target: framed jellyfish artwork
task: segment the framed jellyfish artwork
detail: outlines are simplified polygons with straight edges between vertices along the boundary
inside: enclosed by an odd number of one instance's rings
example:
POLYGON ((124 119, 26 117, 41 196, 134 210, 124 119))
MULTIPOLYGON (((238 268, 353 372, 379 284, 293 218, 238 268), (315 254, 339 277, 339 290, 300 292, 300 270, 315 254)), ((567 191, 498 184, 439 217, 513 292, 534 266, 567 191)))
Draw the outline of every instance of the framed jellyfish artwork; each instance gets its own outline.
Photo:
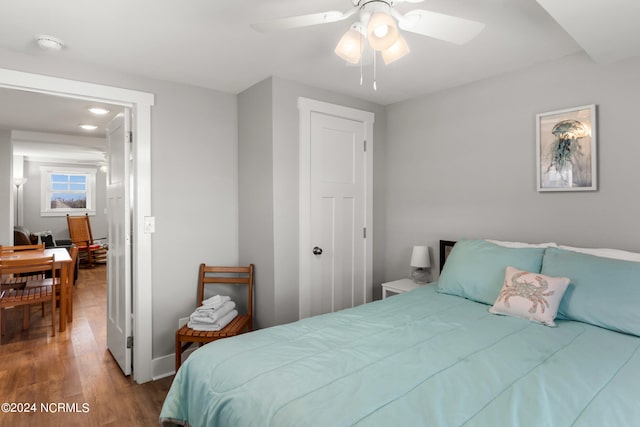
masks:
POLYGON ((537 135, 536 153, 537 169, 537 190, 541 192, 546 191, 597 191, 597 144, 596 121, 596 104, 543 113, 536 115, 537 135))

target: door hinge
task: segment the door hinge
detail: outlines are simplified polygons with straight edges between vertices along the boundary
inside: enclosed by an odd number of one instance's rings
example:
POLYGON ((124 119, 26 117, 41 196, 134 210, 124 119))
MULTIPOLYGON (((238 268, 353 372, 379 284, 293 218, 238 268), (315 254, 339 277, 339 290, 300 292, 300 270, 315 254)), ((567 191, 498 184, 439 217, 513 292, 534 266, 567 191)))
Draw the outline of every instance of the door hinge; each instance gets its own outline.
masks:
POLYGON ((367 149, 367 142, 368 141, 364 140, 364 150, 366 153, 367 149))
POLYGON ((367 231, 366 227, 364 228, 363 229, 363 238, 365 238, 366 240, 367 236, 367 231))
POLYGON ((133 347, 133 336, 128 336, 126 342, 126 348, 129 349, 133 347))
POLYGON ((133 133, 132 131, 128 131, 126 137, 126 142, 131 143, 133 142, 133 133))

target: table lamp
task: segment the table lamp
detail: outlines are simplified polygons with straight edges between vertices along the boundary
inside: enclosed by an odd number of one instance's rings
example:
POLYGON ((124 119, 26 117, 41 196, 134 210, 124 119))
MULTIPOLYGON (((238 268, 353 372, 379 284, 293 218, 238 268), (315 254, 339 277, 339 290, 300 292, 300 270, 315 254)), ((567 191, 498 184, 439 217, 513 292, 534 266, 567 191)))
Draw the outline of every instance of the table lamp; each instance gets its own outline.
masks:
POLYGON ((427 284, 427 270, 430 266, 429 254, 427 246, 414 246, 412 252, 411 260, 410 265, 412 269, 411 277, 416 284, 427 284))

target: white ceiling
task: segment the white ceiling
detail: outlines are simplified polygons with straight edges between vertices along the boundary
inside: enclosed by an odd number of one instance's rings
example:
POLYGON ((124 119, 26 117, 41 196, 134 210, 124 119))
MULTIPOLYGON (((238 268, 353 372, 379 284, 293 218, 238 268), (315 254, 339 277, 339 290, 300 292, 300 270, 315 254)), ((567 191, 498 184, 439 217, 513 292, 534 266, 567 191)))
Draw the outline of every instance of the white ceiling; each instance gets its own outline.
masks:
POLYGON ((106 127, 114 116, 122 111, 122 107, 99 103, 22 91, 0 88, 0 129, 12 130, 12 140, 14 147, 14 155, 24 156, 27 160, 38 161, 48 161, 72 163, 101 163, 105 161, 106 141, 106 127), (88 111, 88 107, 101 107, 110 111, 107 115, 97 116, 88 111), (95 131, 87 131, 80 128, 79 124, 91 124, 99 126, 95 131))
POLYGON ((107 125, 115 115, 122 111, 121 107, 100 103, 41 94, 37 93, 0 88, 0 129, 14 129, 26 131, 47 131, 51 133, 73 135, 84 137, 104 138, 107 125), (88 111, 88 107, 100 107, 110 110, 108 114, 101 116, 94 115, 88 111), (99 127, 94 131, 87 131, 80 128, 79 124, 93 124, 99 127), (43 129, 42 123, 46 123, 47 128, 43 129))
POLYGON ((591 57, 595 61, 601 63, 609 63, 640 55, 640 0, 536 0, 579 44, 591 57))
MULTIPOLYGON (((84 0, 0 0, 0 47, 38 57, 42 61, 70 61, 90 64, 141 76, 196 85, 235 94, 272 75, 350 95, 384 105, 505 73, 585 50, 596 60, 605 62, 640 55, 640 0, 426 0, 419 4, 396 3, 399 12, 415 9, 424 9, 484 22, 486 26, 479 36, 466 45, 460 46, 409 33, 404 34, 412 50, 409 55, 388 66, 378 60, 376 92, 372 87, 372 66, 364 67, 364 86, 359 85, 359 67, 349 67, 333 53, 336 43, 357 16, 341 22, 265 34, 254 31, 249 24, 276 18, 331 10, 348 11, 352 0, 184 0, 114 0, 106 1, 84 0), (56 54, 40 51, 34 40, 35 34, 48 34, 64 40, 66 47, 56 54)), ((59 99, 37 119, 35 105, 12 99, 3 91, 0 105, 0 126, 17 126, 21 129, 65 133, 78 133, 76 126, 83 118, 62 115, 67 107, 59 99), (16 104, 30 106, 17 114, 16 104)))

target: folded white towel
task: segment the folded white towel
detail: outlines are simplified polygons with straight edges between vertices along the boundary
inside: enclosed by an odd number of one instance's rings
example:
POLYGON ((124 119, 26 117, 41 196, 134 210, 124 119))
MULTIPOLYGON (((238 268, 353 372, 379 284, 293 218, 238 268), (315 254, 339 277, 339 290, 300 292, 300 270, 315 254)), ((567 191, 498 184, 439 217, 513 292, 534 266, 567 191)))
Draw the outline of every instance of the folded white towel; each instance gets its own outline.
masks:
POLYGON ((238 314, 238 310, 232 310, 218 321, 212 324, 204 323, 189 321, 188 326, 192 329, 200 331, 218 331, 222 329, 230 323, 238 314))
POLYGON ((218 312, 221 310, 226 309, 226 312, 229 312, 228 305, 233 304, 235 308, 235 303, 229 300, 225 302, 220 306, 208 305, 204 305, 197 307, 194 313, 207 313, 213 313, 218 312))
POLYGON ((233 310, 236 306, 235 302, 231 301, 227 301, 220 307, 216 309, 211 308, 206 306, 197 308, 190 316, 190 320, 196 322, 213 324, 222 318, 227 314, 233 310))
POLYGON ((213 308, 215 309, 220 307, 226 302, 231 300, 232 299, 228 296, 226 296, 216 295, 204 300, 202 303, 202 307, 206 307, 213 308))

